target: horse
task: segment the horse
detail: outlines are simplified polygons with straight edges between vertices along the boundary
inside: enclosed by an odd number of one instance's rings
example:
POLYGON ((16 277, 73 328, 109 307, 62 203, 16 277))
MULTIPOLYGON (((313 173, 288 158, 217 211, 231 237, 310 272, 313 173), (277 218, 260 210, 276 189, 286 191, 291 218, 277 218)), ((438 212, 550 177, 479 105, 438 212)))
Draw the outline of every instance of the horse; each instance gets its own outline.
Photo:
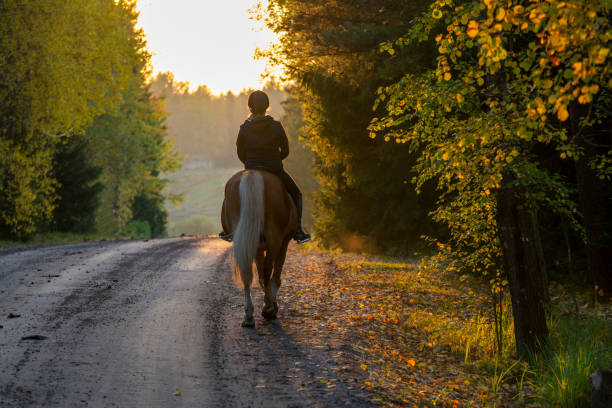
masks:
POLYGON ((276 319, 278 311, 277 294, 281 284, 281 275, 289 243, 297 229, 297 209, 280 178, 272 173, 262 170, 243 170, 232 176, 225 185, 225 194, 221 214, 222 225, 225 232, 231 234, 233 244, 234 272, 234 280, 243 285, 245 300, 245 315, 242 327, 254 327, 253 308, 250 290, 253 279, 253 260, 256 265, 260 284, 265 294, 262 316, 267 320, 276 319))

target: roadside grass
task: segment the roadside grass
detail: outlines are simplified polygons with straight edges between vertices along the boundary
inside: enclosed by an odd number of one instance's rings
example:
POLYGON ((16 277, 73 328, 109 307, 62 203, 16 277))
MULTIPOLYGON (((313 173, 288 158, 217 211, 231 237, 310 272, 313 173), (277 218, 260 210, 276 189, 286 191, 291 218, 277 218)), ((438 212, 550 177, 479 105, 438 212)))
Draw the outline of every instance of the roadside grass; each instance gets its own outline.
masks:
POLYGON ((348 373, 373 395, 374 400, 384 406, 406 406, 537 407, 546 406, 575 407, 588 406, 589 375, 612 361, 610 349, 610 308, 594 313, 586 301, 577 316, 571 298, 566 288, 554 287, 552 291, 554 318, 550 325, 550 342, 542 353, 528 361, 517 360, 515 356, 513 322, 509 298, 505 299, 502 306, 502 354, 498 354, 491 312, 491 296, 488 286, 473 276, 459 276, 456 272, 429 267, 425 262, 421 263, 359 255, 341 254, 299 248, 299 264, 288 264, 283 285, 281 301, 291 305, 288 316, 289 326, 295 325, 318 345, 340 340, 356 351, 355 363, 360 374, 348 373))
POLYGON ((609 368, 612 361, 612 325, 610 321, 592 312, 585 312, 581 316, 571 315, 558 315, 553 318, 550 330, 551 335, 549 343, 540 354, 531 356, 531 371, 529 380, 536 391, 535 399, 546 406, 566 407, 589 407, 590 389, 589 375, 598 369, 603 368, 609 368))
POLYGON ((0 247, 31 246, 52 245, 56 245, 92 241, 97 241, 105 239, 109 240, 111 239, 126 238, 124 237, 109 237, 105 235, 96 233, 86 234, 81 234, 58 232, 51 232, 47 233, 39 233, 35 235, 30 239, 26 241, 20 241, 0 240, 0 247))

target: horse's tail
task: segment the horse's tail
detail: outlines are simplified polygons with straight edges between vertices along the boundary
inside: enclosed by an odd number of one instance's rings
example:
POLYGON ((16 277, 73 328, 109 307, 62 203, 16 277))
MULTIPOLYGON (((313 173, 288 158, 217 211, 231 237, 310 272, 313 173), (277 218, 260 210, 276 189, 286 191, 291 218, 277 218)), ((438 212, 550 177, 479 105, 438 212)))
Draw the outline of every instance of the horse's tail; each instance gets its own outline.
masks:
POLYGON ((264 223, 264 184, 262 175, 258 172, 246 172, 242 177, 239 185, 240 207, 240 214, 238 223, 233 235, 233 250, 236 266, 234 269, 234 280, 239 283, 238 274, 243 285, 248 286, 252 283, 253 277, 253 262, 259 245, 264 223))

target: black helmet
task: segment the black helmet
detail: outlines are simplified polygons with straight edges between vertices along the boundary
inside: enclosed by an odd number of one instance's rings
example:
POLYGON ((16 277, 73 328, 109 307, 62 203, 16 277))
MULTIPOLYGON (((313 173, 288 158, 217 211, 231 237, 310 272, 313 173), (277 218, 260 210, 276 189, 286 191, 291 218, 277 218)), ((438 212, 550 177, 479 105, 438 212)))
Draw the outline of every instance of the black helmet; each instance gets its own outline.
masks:
POLYGON ((248 100, 248 106, 250 110, 253 114, 264 114, 269 106, 269 101, 268 97, 266 93, 258 90, 250 94, 248 100))

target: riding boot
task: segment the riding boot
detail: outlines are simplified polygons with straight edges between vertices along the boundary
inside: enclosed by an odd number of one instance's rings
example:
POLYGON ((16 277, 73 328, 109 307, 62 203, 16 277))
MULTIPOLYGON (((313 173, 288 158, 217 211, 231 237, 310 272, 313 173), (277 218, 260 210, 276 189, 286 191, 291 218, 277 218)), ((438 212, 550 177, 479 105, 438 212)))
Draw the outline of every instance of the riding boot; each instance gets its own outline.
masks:
POLYGON ((301 224, 302 216, 302 197, 299 193, 294 199, 296 205, 297 213, 297 221, 298 225, 294 238, 299 244, 310 241, 311 240, 311 236, 305 232, 304 232, 301 224))

